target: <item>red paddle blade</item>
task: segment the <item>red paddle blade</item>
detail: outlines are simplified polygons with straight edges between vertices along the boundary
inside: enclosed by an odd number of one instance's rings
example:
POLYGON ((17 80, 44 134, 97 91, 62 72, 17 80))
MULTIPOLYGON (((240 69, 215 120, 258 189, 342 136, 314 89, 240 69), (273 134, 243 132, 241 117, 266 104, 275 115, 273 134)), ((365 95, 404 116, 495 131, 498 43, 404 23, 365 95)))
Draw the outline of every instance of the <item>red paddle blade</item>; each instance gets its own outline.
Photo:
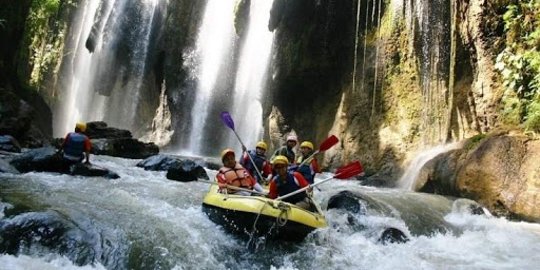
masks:
POLYGON ((332 147, 333 146, 338 143, 339 139, 336 136, 332 135, 329 137, 320 145, 319 150, 320 152, 325 151, 332 147))
POLYGON ((339 168, 336 171, 334 178, 340 179, 344 179, 352 177, 359 174, 363 172, 363 169, 359 161, 356 161, 349 164, 339 168))
POLYGON ((230 129, 234 130, 234 122, 229 112, 223 111, 225 112, 221 112, 221 118, 225 125, 229 127, 230 129))

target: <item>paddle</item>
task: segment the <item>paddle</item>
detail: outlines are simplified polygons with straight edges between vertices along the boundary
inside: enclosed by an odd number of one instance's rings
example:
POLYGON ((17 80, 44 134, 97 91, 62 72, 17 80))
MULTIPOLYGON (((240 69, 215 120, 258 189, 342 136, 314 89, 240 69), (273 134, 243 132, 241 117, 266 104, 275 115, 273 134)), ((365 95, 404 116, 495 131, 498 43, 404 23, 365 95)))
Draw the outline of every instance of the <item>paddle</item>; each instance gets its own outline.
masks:
POLYGON ((326 139, 321 144, 318 150, 314 151, 309 157, 305 159, 299 164, 297 168, 299 168, 303 165, 309 160, 317 154, 321 152, 323 152, 327 150, 339 142, 339 140, 336 136, 332 135, 326 139))
MULTIPOLYGON (((234 126, 234 122, 229 112, 225 111, 221 113, 221 118, 225 125, 231 129, 234 133, 239 141, 243 148, 243 149, 247 149, 246 148, 239 136, 235 130, 234 126)), ((264 180, 264 178, 259 170, 256 165, 254 161, 249 153, 247 153, 250 160, 257 173, 261 180, 264 180)))
MULTIPOLYGON (((251 190, 239 187, 228 185, 226 185, 226 187, 232 189, 242 191, 244 191, 261 195, 265 196, 269 195, 267 193, 261 192, 255 190, 251 190)), ((214 185, 218 185, 218 183, 217 182, 202 180, 198 179, 197 182, 200 182, 209 184, 214 185)))
POLYGON ((337 169, 335 174, 331 177, 327 178, 316 183, 311 184, 305 187, 280 197, 279 197, 274 200, 282 200, 295 195, 309 189, 333 179, 344 179, 349 178, 358 174, 362 173, 363 169, 359 161, 356 161, 344 166, 337 169))

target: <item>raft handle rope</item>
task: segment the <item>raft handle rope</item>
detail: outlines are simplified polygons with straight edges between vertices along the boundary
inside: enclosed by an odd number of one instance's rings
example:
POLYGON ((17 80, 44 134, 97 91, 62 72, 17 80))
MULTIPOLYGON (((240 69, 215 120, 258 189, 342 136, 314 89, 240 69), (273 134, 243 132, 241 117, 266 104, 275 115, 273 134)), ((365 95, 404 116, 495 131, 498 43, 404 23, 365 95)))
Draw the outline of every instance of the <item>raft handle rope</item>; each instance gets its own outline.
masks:
POLYGON ((277 208, 281 211, 276 220, 277 225, 281 227, 285 226, 288 220, 288 210, 292 209, 291 208, 290 206, 282 202, 279 202, 277 206, 277 208))
POLYGON ((268 234, 269 233, 274 229, 275 225, 279 225, 277 226, 282 227, 287 224, 288 218, 288 212, 291 208, 290 206, 283 202, 279 202, 276 207, 271 201, 266 201, 268 202, 264 203, 257 215, 252 227, 252 230, 250 234, 250 242, 256 231, 256 225, 258 221, 260 216, 264 210, 267 204, 271 206, 280 210, 280 214, 276 217, 276 221, 272 226, 267 233, 268 234))

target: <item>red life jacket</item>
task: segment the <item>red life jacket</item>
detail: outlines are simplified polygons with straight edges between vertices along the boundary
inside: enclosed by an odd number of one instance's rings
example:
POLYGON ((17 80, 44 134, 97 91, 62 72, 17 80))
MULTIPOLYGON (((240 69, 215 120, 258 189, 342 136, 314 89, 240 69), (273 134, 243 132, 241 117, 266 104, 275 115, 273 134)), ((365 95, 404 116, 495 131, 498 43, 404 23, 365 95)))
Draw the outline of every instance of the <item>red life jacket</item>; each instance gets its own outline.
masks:
MULTIPOLYGON (((254 181, 246 170, 241 165, 237 163, 234 168, 223 167, 219 169, 218 176, 222 175, 226 181, 228 185, 245 188, 252 189, 254 185, 254 181)), ((231 192, 235 192, 237 190, 231 190, 231 192)))

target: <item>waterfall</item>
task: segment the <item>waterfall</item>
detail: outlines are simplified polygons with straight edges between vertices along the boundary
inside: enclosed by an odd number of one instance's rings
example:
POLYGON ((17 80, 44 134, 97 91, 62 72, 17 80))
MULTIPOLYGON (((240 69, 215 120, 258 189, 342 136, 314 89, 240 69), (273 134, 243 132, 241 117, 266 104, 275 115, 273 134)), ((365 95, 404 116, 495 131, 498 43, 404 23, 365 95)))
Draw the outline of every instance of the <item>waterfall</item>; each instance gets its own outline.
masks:
POLYGON ((208 2, 205 10, 202 25, 199 30, 196 47, 195 51, 188 56, 188 67, 197 79, 198 84, 195 102, 191 111, 191 129, 189 137, 188 153, 197 155, 202 154, 205 137, 204 130, 210 110, 211 99, 221 71, 221 64, 230 53, 233 44, 234 32, 233 24, 234 16, 234 0, 214 0, 208 2))
MULTIPOLYGON (((268 30, 268 22, 273 1, 259 0, 253 0, 251 4, 249 20, 249 27, 246 38, 241 51, 239 65, 235 83, 235 89, 232 104, 233 117, 237 119, 237 132, 243 140, 247 147, 251 147, 255 145, 256 141, 262 137, 263 129, 263 121, 261 99, 269 63, 274 34, 268 30)), ((236 139, 231 136, 229 140, 229 145, 238 145, 236 139)))
POLYGON ((357 0, 357 10, 356 17, 355 36, 354 57, 353 67, 352 86, 352 92, 355 93, 356 91, 356 83, 357 63, 358 49, 359 37, 360 17, 361 5, 361 1, 357 0))
POLYGON ((88 77, 81 75, 89 73, 91 60, 91 55, 85 47, 86 38, 89 34, 93 24, 93 20, 99 5, 99 0, 85 1, 84 5, 78 10, 75 21, 74 32, 75 32, 73 44, 71 45, 74 56, 72 58, 73 66, 68 71, 71 81, 66 83, 68 88, 67 93, 64 97, 65 101, 58 114, 59 118, 55 123, 54 132, 56 136, 63 136, 67 131, 71 131, 74 127, 74 123, 82 119, 81 113, 76 105, 76 98, 86 91, 89 83, 88 77))
POLYGON ((366 74, 365 72, 366 68, 366 61, 367 43, 368 23, 368 19, 369 17, 368 12, 369 4, 369 0, 366 0, 365 16, 364 35, 363 57, 362 68, 362 90, 363 90, 365 86, 365 82, 366 74))
POLYGON ((67 48, 73 52, 68 58, 63 69, 63 79, 61 92, 63 100, 57 114, 59 118, 55 122, 55 135, 59 136, 73 128, 75 122, 101 120, 118 127, 136 130, 140 129, 138 110, 141 91, 145 87, 144 82, 146 75, 146 64, 151 44, 152 27, 155 22, 156 9, 161 0, 128 1, 124 0, 91 0, 84 2, 84 6, 75 20, 75 25, 82 25, 73 32, 74 40, 72 45, 68 40, 67 48))
MULTIPOLYGON (((385 45, 381 43, 382 38, 381 19, 381 15, 382 5, 381 7, 382 0, 378 0, 378 19, 377 17, 378 34, 376 47, 375 60, 375 64, 374 83, 372 93, 372 106, 370 118, 371 118, 375 115, 376 109, 376 96, 378 77, 378 68, 380 60, 379 59, 379 53, 381 45, 385 45)), ((374 9, 375 11, 375 7, 374 5, 374 9)))
POLYGON ((397 185, 401 188, 406 190, 415 191, 415 183, 424 165, 431 160, 440 154, 445 153, 451 150, 456 149, 460 147, 460 143, 451 143, 453 144, 441 145, 419 152, 411 162, 400 179, 398 180, 397 185))

